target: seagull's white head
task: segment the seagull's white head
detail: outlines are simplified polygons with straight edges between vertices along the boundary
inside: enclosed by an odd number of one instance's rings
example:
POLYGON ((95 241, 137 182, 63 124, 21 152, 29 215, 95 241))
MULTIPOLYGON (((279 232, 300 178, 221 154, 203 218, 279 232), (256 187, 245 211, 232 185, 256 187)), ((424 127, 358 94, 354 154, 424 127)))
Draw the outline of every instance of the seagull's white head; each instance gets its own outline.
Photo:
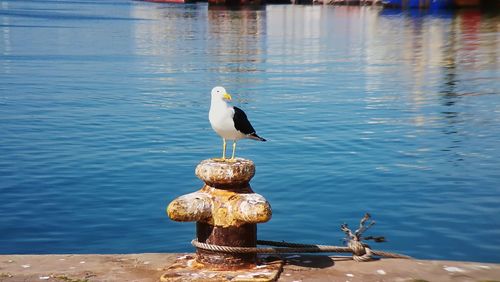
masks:
POLYGON ((230 94, 227 93, 224 87, 218 86, 216 87, 214 87, 211 92, 211 96, 214 101, 214 99, 227 100, 231 100, 231 98, 230 94))

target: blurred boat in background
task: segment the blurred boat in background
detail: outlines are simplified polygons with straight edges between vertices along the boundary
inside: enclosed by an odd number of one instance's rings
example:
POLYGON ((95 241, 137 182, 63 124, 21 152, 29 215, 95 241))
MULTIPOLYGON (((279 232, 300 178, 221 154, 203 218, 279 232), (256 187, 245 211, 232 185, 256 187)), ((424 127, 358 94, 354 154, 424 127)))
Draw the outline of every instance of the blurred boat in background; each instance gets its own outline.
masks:
POLYGON ((383 2, 385 6, 399 8, 408 8, 412 9, 417 8, 440 9, 445 9, 450 8, 454 6, 453 0, 385 0, 383 2))
POLYGON ((496 8, 500 8, 500 0, 383 0, 383 4, 387 7, 416 9, 414 8, 423 9, 448 9, 468 7, 496 8))

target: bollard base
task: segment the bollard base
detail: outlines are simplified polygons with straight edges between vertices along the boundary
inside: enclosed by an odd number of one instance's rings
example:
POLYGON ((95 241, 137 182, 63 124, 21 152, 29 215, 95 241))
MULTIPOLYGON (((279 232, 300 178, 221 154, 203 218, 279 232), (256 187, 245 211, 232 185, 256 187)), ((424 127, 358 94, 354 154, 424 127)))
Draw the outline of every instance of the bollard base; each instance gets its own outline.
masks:
MULTIPOLYGON (((197 222, 196 228, 198 241, 205 243, 224 246, 249 247, 256 247, 256 238, 257 228, 256 224, 244 224, 240 226, 220 227, 201 222, 197 222)), ((207 265, 211 265, 210 268, 224 270, 250 268, 255 266, 257 257, 255 253, 245 254, 229 254, 208 251, 200 249, 197 249, 197 262, 207 265)))
POLYGON ((259 256, 258 259, 259 263, 254 267, 238 269, 239 270, 221 270, 210 268, 210 266, 201 263, 196 260, 195 256, 186 255, 178 258, 167 270, 161 277, 160 282, 195 281, 212 282, 219 281, 231 281, 238 282, 247 281, 258 282, 277 281, 282 270, 284 262, 279 257, 271 256, 259 256))

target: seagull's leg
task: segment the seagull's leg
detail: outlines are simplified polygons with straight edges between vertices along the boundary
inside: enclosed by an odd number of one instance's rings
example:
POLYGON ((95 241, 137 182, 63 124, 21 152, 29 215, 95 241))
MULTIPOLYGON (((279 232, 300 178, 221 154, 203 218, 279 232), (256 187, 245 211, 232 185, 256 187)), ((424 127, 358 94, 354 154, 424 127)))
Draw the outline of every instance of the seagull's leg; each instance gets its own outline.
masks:
POLYGON ((227 139, 223 138, 223 147, 222 158, 213 158, 214 161, 222 161, 222 162, 226 161, 226 140, 227 139))
POLYGON ((236 143, 236 140, 233 140, 233 148, 231 160, 234 160, 235 158, 236 143))
POLYGON ((226 140, 227 139, 223 138, 223 149, 222 160, 225 160, 226 158, 226 154, 225 156, 226 152, 226 144, 227 146, 226 140))

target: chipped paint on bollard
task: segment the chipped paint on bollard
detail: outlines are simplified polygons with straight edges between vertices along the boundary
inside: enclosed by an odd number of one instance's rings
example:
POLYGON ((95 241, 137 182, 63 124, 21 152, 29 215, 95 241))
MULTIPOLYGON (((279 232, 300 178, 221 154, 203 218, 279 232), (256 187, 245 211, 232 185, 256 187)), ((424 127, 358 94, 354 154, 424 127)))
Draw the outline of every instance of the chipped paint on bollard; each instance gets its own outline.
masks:
MULTIPOLYGON (((253 162, 245 159, 238 158, 234 161, 224 162, 212 159, 202 161, 196 168, 195 173, 205 184, 199 191, 181 196, 171 202, 167 208, 167 214, 172 220, 183 222, 195 221, 197 238, 199 242, 223 246, 244 247, 256 247, 257 223, 267 222, 271 217, 272 213, 270 205, 264 197, 253 192, 249 183, 251 179, 255 174, 255 166, 253 162)), ((181 259, 174 263, 162 277, 162 281, 171 281, 184 280, 188 277, 192 280, 206 281, 208 275, 212 275, 216 280, 241 281, 233 278, 239 277, 248 281, 274 281, 281 271, 282 263, 278 260, 270 263, 260 258, 255 254, 233 254, 197 249, 196 257, 189 260, 181 259), (222 279, 222 277, 233 277, 230 279, 222 279)))

